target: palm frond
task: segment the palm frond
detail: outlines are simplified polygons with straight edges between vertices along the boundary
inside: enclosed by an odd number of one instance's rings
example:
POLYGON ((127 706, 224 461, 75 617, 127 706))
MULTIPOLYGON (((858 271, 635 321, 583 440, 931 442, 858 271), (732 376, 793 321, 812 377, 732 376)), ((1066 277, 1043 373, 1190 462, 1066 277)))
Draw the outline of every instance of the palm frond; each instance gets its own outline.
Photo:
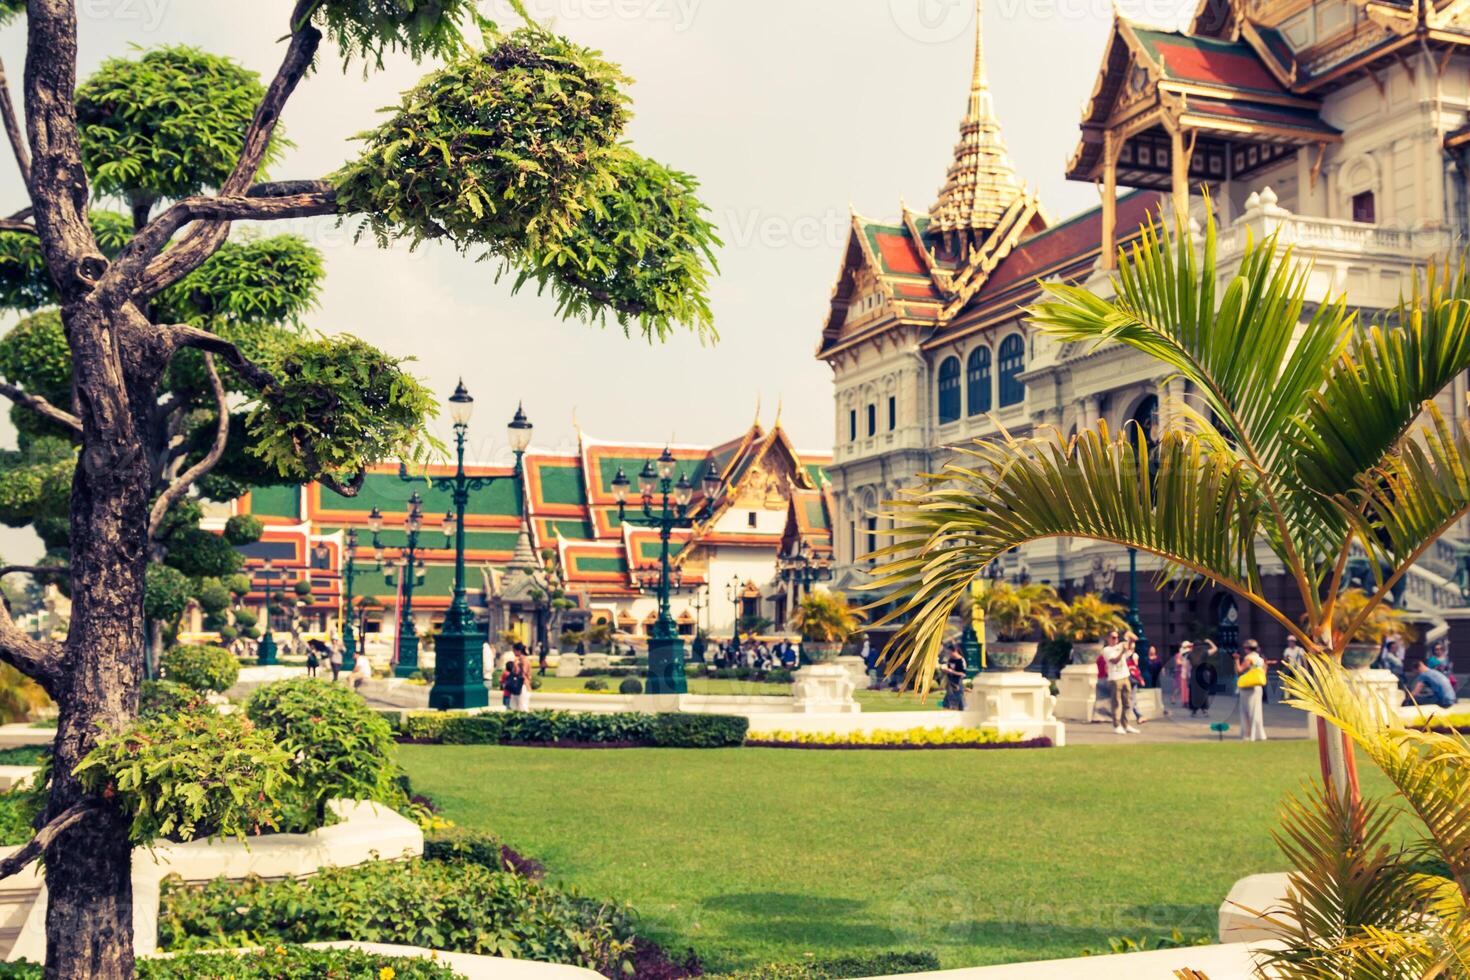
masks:
POLYGON ((1423 284, 1395 310, 1392 325, 1377 325, 1354 339, 1349 349, 1335 358, 1321 391, 1313 392, 1304 410, 1291 427, 1291 467, 1308 487, 1325 496, 1345 493, 1356 487, 1360 478, 1379 465, 1409 431, 1427 401, 1434 399, 1455 377, 1470 368, 1470 272, 1462 262, 1457 272, 1431 267, 1423 284))
MULTIPOLYGON (((1262 598, 1255 551, 1263 511, 1253 472, 1232 456, 1211 452, 1203 441, 1188 433, 1170 432, 1158 443, 1152 463, 1141 433, 1113 437, 1104 424, 1068 440, 1052 430, 1027 439, 1007 436, 960 451, 962 463, 951 464, 919 491, 891 504, 895 525, 890 546, 876 553, 885 560, 868 589, 881 595, 889 610, 875 625, 902 623, 886 650, 889 663, 903 662, 910 680, 927 690, 947 619, 972 582, 991 561, 1022 543, 1053 537, 1086 538, 1129 546, 1165 559, 1171 572, 1195 572, 1231 589, 1267 611, 1273 608, 1262 598)), ((1272 614, 1293 631, 1296 625, 1278 612, 1272 614)))

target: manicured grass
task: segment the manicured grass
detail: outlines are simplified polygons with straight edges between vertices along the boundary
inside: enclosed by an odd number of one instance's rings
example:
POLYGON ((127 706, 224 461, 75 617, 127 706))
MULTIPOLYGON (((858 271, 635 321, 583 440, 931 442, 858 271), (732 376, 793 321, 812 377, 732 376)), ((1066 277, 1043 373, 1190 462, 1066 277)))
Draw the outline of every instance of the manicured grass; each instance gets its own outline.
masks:
MULTIPOLYGON (((1191 936, 1214 936, 1218 906, 1235 879, 1284 867, 1270 836, 1280 799, 1316 771, 1315 747, 1308 742, 1226 743, 1089 747, 1031 751, 882 753, 761 750, 545 750, 496 747, 401 746, 416 791, 427 792, 458 825, 495 831, 516 848, 546 862, 554 878, 594 896, 631 902, 654 937, 675 948, 692 947, 718 970, 823 955, 898 949, 934 950, 947 968, 1058 957, 1104 948, 1109 937, 1165 934, 1176 926, 1191 936)), ((1376 773, 1364 773, 1366 792, 1383 791, 1376 773)))

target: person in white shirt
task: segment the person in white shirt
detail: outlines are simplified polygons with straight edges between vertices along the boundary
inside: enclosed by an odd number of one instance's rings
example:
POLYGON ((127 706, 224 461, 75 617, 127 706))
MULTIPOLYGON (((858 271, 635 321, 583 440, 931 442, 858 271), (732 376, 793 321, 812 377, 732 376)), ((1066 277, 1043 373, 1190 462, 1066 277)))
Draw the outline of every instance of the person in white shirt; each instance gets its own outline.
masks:
POLYGON ((1115 734, 1137 734, 1141 731, 1128 722, 1127 715, 1132 705, 1133 695, 1129 660, 1133 635, 1129 633, 1126 639, 1104 647, 1103 654, 1110 690, 1110 702, 1115 734))

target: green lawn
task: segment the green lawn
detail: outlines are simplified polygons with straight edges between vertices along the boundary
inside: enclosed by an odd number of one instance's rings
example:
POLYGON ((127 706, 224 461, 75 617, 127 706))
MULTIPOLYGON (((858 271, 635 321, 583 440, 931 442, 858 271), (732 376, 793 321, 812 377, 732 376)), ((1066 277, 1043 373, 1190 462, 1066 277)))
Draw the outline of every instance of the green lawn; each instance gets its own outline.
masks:
MULTIPOLYGON (((1308 742, 1226 743, 1077 747, 1060 750, 916 753, 758 750, 547 750, 492 747, 401 746, 415 788, 432 796, 458 825, 494 831, 548 865, 554 878, 592 895, 629 901, 642 915, 650 934, 674 948, 692 947, 716 968, 885 949, 932 949, 951 967, 1066 956, 1104 947, 1109 936, 1166 933, 1177 926, 1190 935, 1214 935, 1217 908, 1232 883, 1242 875, 1284 867, 1269 836, 1280 798, 1316 770, 1315 746, 1308 742)), ((1382 791, 1376 774, 1365 773, 1366 792, 1382 791)))
MULTIPOLYGON (((688 682, 689 693, 703 695, 781 696, 791 694, 790 684, 775 684, 725 678, 691 678, 688 682)), ((938 710, 941 692, 936 692, 923 702, 911 692, 878 691, 858 690, 854 696, 865 712, 886 711, 938 710)), ((563 694, 603 694, 616 693, 623 678, 601 678, 609 687, 604 691, 586 691, 585 686, 590 677, 565 678, 548 675, 541 678, 541 692, 563 694)))

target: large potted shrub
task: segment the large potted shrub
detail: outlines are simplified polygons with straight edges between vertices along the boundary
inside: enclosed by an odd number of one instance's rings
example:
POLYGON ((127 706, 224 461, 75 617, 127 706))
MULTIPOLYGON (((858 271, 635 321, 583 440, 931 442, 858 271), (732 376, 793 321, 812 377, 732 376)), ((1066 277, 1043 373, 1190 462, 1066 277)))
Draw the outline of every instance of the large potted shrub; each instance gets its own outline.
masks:
POLYGON ((1064 607, 1053 587, 1041 584, 1011 585, 1002 580, 984 583, 975 593, 975 603, 984 613, 987 626, 996 635, 996 641, 987 645, 986 656, 988 665, 1003 671, 1020 671, 1029 666, 1036 656, 1040 644, 1033 638, 1038 634, 1050 637, 1056 633, 1059 614, 1064 607))
POLYGON ((1092 663, 1101 652, 1104 638, 1112 631, 1122 632, 1128 628, 1122 616, 1123 607, 1105 601, 1095 593, 1084 593, 1061 608, 1057 621, 1057 635, 1066 637, 1072 644, 1071 654, 1072 662, 1078 664, 1092 663))
POLYGON ((1352 629, 1342 653, 1342 665, 1351 670, 1366 670, 1377 658, 1387 637, 1397 635, 1405 645, 1418 640, 1418 631, 1401 610, 1381 604, 1370 605, 1370 597, 1362 590, 1352 589, 1341 593, 1334 607, 1331 622, 1335 634, 1352 629), (1351 628, 1353 623, 1361 618, 1361 623, 1355 628, 1351 628))
POLYGON ((166 651, 160 661, 160 669, 164 678, 180 683, 197 690, 222 692, 232 687, 238 678, 240 668, 238 660, 229 650, 214 645, 179 645, 166 651))
POLYGON ((814 591, 803 597, 793 616, 792 623, 799 630, 802 641, 802 653, 809 662, 815 664, 832 662, 839 656, 848 638, 857 631, 863 619, 862 613, 850 606, 843 594, 827 591, 814 591))

